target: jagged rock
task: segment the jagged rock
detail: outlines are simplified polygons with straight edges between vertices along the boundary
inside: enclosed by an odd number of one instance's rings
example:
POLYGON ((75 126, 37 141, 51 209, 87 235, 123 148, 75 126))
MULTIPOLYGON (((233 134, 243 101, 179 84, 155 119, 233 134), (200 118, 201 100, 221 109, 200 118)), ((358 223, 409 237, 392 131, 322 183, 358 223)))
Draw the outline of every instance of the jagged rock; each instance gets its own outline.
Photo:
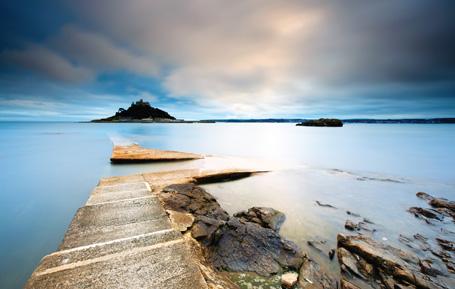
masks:
POLYGON ((434 210, 430 209, 426 209, 418 207, 412 207, 408 209, 408 212, 412 213, 416 217, 426 220, 428 222, 427 218, 428 219, 435 219, 440 221, 443 220, 443 216, 438 212, 434 210))
POLYGON ((455 211, 455 203, 454 201, 450 201, 444 198, 440 198, 434 197, 424 192, 420 192, 416 193, 416 196, 427 201, 430 205, 436 208, 446 208, 452 211, 455 211))
MULTIPOLYGON (((433 210, 438 216, 439 214, 447 217, 451 217, 455 223, 455 202, 453 201, 448 200, 444 198, 437 198, 430 195, 424 192, 417 192, 416 196, 424 200, 436 210, 433 210)), ((443 216, 439 216, 440 220, 443 216)))
POLYGON ((163 203, 165 209, 189 213, 195 216, 202 216, 219 220, 227 221, 229 218, 228 212, 224 211, 214 197, 205 191, 204 189, 193 184, 176 184, 164 188, 160 194, 160 199, 163 203))
POLYGON ((239 219, 244 222, 251 222, 256 223, 265 228, 269 228, 279 233, 281 226, 285 220, 285 215, 281 212, 272 208, 264 207, 253 207, 245 211, 234 214, 234 217, 240 218, 239 219))
POLYGON ((289 289, 294 287, 298 280, 298 274, 294 272, 290 272, 283 274, 281 277, 281 283, 282 287, 287 288, 289 289))
POLYGON ((342 121, 338 119, 333 119, 321 118, 317 120, 307 120, 297 124, 297 126, 307 126, 326 127, 341 127, 343 126, 343 122, 342 121))
POLYGON ((195 219, 191 229, 191 236, 202 244, 208 261, 217 269, 240 272, 253 272, 265 276, 281 272, 285 268, 291 268, 298 270, 303 261, 303 255, 297 245, 281 238, 277 231, 284 216, 279 212, 270 208, 251 208, 258 220, 257 222, 248 221, 242 213, 239 218, 229 216, 227 212, 223 210, 215 198, 203 189, 194 184, 178 184, 165 187, 160 193, 159 197, 165 209, 193 215, 195 219), (270 229, 271 227, 277 230, 270 229))
POLYGON ((300 287, 304 289, 327 289, 338 288, 337 283, 334 278, 333 278, 327 274, 320 268, 319 264, 314 261, 310 259, 305 259, 305 260, 299 271, 299 280, 298 282, 300 287))
POLYGON ((204 244, 209 245, 213 243, 216 237, 216 234, 221 226, 225 224, 225 221, 219 220, 214 219, 203 216, 198 216, 193 227, 192 226, 191 233, 192 237, 204 244))
POLYGON ((437 243, 438 241, 439 246, 441 246, 444 250, 454 252, 455 250, 455 243, 451 241, 440 238, 436 238, 437 243))
POLYGON ((337 238, 338 242, 338 247, 337 252, 340 265, 342 269, 342 277, 355 284, 356 277, 373 286, 374 289, 377 284, 381 288, 446 288, 434 276, 439 274, 439 269, 433 268, 429 261, 423 262, 416 257, 401 250, 388 245, 384 245, 364 236, 346 236, 340 233, 337 238))
POLYGON ((242 222, 237 218, 233 217, 217 230, 217 238, 216 242, 206 247, 209 260, 213 263, 216 268, 230 271, 245 272, 254 272, 260 275, 265 276, 281 272, 283 268, 291 268, 297 270, 303 262, 303 255, 299 248, 293 243, 283 239, 273 230, 259 226, 255 223, 247 222, 242 222))

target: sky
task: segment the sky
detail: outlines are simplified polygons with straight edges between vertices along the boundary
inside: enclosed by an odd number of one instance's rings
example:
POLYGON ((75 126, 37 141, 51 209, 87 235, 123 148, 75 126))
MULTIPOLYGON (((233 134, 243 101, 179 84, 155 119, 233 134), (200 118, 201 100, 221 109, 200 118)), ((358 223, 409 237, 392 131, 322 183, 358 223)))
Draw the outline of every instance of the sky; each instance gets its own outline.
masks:
POLYGON ((143 99, 181 119, 240 118, 310 118, 325 117, 360 118, 455 117, 455 2, 451 0, 316 1, 298 0, 75 0, 50 1, 46 0, 2 0, 0 4, 0 120, 59 120, 78 121, 110 116, 120 107, 127 108, 132 101, 143 99))

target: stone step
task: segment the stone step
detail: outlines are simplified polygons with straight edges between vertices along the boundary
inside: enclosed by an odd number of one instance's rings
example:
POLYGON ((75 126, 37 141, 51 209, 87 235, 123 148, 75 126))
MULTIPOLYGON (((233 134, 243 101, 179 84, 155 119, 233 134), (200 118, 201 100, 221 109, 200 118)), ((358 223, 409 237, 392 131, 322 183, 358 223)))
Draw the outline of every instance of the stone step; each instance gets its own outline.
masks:
POLYGON ((96 194, 123 191, 144 190, 149 190, 149 187, 147 183, 143 181, 139 181, 141 182, 119 183, 121 184, 109 185, 104 185, 100 184, 93 190, 92 194, 96 194))
POLYGON ((94 243, 102 242, 161 230, 171 228, 169 220, 156 197, 151 196, 142 198, 125 200, 82 207, 78 210, 69 227, 61 244, 60 249, 67 249, 86 245, 94 243))
POLYGON ((35 272, 26 284, 25 289, 61 289, 70 288, 74 289, 85 288, 97 289, 106 288, 112 289, 129 288, 148 288, 152 289, 169 288, 177 289, 190 288, 208 288, 197 266, 191 258, 185 242, 181 238, 173 241, 142 247, 135 248, 87 260, 59 266, 44 270, 35 272))
POLYGON ((153 196, 152 192, 148 190, 132 190, 130 191, 117 191, 106 193, 104 193, 92 194, 89 198, 86 204, 87 206, 89 205, 93 205, 110 202, 130 199, 144 197, 149 196, 153 196))
POLYGON ((150 246, 179 239, 183 238, 182 237, 181 233, 171 229, 167 229, 158 231, 120 239, 113 240, 74 248, 55 252, 44 257, 34 272, 41 272, 51 268, 96 258, 140 247, 150 246))

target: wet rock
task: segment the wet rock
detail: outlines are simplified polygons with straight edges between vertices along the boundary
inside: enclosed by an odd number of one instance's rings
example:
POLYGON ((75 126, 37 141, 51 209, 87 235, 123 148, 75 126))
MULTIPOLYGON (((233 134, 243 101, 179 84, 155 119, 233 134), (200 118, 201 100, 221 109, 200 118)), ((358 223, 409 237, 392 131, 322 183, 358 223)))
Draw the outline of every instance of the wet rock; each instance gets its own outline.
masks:
POLYGON ((376 231, 375 229, 371 229, 367 227, 365 223, 363 222, 354 223, 353 221, 349 220, 348 219, 345 223, 345 227, 347 230, 354 231, 358 231, 363 230, 372 232, 376 231))
POLYGON ((285 220, 285 215, 281 212, 272 208, 264 207, 253 207, 245 211, 234 214, 234 217, 236 217, 242 221, 247 222, 251 222, 256 223, 265 228, 269 228, 279 233, 281 226, 285 220))
POLYGON ((299 280, 298 282, 300 287, 304 289, 327 289, 338 288, 337 283, 334 278, 325 273, 320 267, 318 263, 310 259, 305 259, 305 260, 299 271, 299 280))
POLYGON ((360 217, 360 215, 355 213, 348 210, 349 211, 346 211, 347 214, 355 217, 360 217))
POLYGON ((455 250, 455 243, 451 241, 440 238, 436 238, 436 240, 441 248, 445 249, 443 250, 454 252, 455 250))
POLYGON ((171 210, 167 210, 166 212, 168 213, 169 217, 174 228, 178 230, 179 231, 184 232, 193 225, 194 219, 193 215, 188 213, 184 213, 171 210))
POLYGON ((455 222, 455 201, 451 201, 444 198, 440 198, 434 197, 424 192, 417 192, 416 196, 426 201, 431 206, 436 209, 437 212, 445 216, 451 217, 455 222))
POLYGON ((224 270, 240 272, 254 272, 260 275, 265 276, 281 272, 283 268, 290 268, 298 270, 303 261, 303 255, 298 246, 291 242, 283 239, 274 230, 259 226, 255 223, 247 222, 242 222, 237 218, 233 217, 222 226, 219 229, 217 233, 217 242, 206 247, 209 260, 213 263, 216 268, 224 270))
POLYGON ((345 223, 345 227, 346 229, 351 231, 355 231, 360 229, 358 225, 359 224, 356 224, 352 221, 351 220, 347 220, 345 223))
POLYGON ((418 207, 412 207, 408 209, 408 212, 412 213, 416 217, 423 219, 427 221, 427 219, 435 219, 441 221, 443 218, 440 213, 434 210, 430 209, 426 209, 418 207))
POLYGON ((376 242, 370 238, 363 236, 346 236, 340 233, 337 238, 338 242, 337 254, 340 265, 342 269, 342 277, 354 284, 366 282, 375 288, 447 288, 435 278, 439 273, 439 269, 433 267, 432 263, 428 261, 423 262, 416 257, 394 247, 376 242), (356 280, 362 280, 357 282, 356 280))
POLYGON ((336 208, 336 207, 329 204, 321 203, 320 201, 316 200, 316 203, 318 206, 330 208, 336 208))
POLYGON ((374 224, 374 222, 373 222, 367 218, 363 218, 363 222, 369 224, 374 224))
POLYGON ((225 224, 225 221, 206 217, 204 216, 197 216, 196 220, 191 230, 191 236, 205 245, 209 245, 213 243, 216 238, 216 234, 221 226, 225 224))
POLYGON ((329 255, 329 259, 332 260, 333 260, 333 259, 335 255, 335 251, 336 253, 335 249, 331 249, 328 254, 329 255))
POLYGON ((435 277, 443 274, 441 271, 433 266, 433 262, 430 260, 420 260, 419 263, 421 272, 427 275, 435 277))
POLYGON ((190 214, 195 218, 191 230, 191 236, 201 244, 208 262, 217 269, 240 272, 254 272, 265 277, 281 272, 285 268, 298 270, 303 261, 303 254, 295 244, 282 238, 278 232, 284 218, 283 214, 271 208, 254 208, 238 214, 239 217, 230 217, 227 212, 223 210, 215 198, 203 189, 195 184, 178 184, 165 187, 158 195, 165 209, 186 214, 190 214))
POLYGON ((159 196, 166 210, 171 210, 189 213, 195 216, 201 216, 227 221, 229 218, 228 212, 224 211, 214 197, 208 193, 202 188, 193 184, 179 184, 167 186, 163 189, 159 196))
POLYGON ((326 245, 326 241, 322 240, 308 240, 307 242, 308 246, 309 246, 313 248, 319 252, 321 252, 324 250, 321 248, 325 243, 326 245))
POLYGON ((298 274, 294 272, 290 272, 283 274, 281 277, 281 284, 283 288, 287 288, 289 289, 294 287, 298 280, 298 274))
POLYGON ((342 278, 340 281, 340 285, 341 289, 359 289, 361 288, 353 284, 347 280, 342 278))

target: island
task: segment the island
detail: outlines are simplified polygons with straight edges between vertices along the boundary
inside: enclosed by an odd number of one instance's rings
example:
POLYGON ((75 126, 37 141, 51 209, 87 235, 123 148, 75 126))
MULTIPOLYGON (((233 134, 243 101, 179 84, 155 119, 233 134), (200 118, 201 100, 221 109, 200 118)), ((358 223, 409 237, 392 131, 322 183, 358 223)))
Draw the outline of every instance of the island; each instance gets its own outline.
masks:
POLYGON ((149 102, 143 101, 141 98, 140 100, 132 103, 128 109, 121 108, 112 116, 107 118, 92 120, 92 122, 185 122, 182 120, 178 120, 165 111, 158 108, 152 107, 149 102))
POLYGON ((325 127, 341 127, 343 126, 343 122, 342 121, 338 119, 333 119, 321 118, 317 120, 307 120, 297 124, 297 126, 306 126, 325 127))

